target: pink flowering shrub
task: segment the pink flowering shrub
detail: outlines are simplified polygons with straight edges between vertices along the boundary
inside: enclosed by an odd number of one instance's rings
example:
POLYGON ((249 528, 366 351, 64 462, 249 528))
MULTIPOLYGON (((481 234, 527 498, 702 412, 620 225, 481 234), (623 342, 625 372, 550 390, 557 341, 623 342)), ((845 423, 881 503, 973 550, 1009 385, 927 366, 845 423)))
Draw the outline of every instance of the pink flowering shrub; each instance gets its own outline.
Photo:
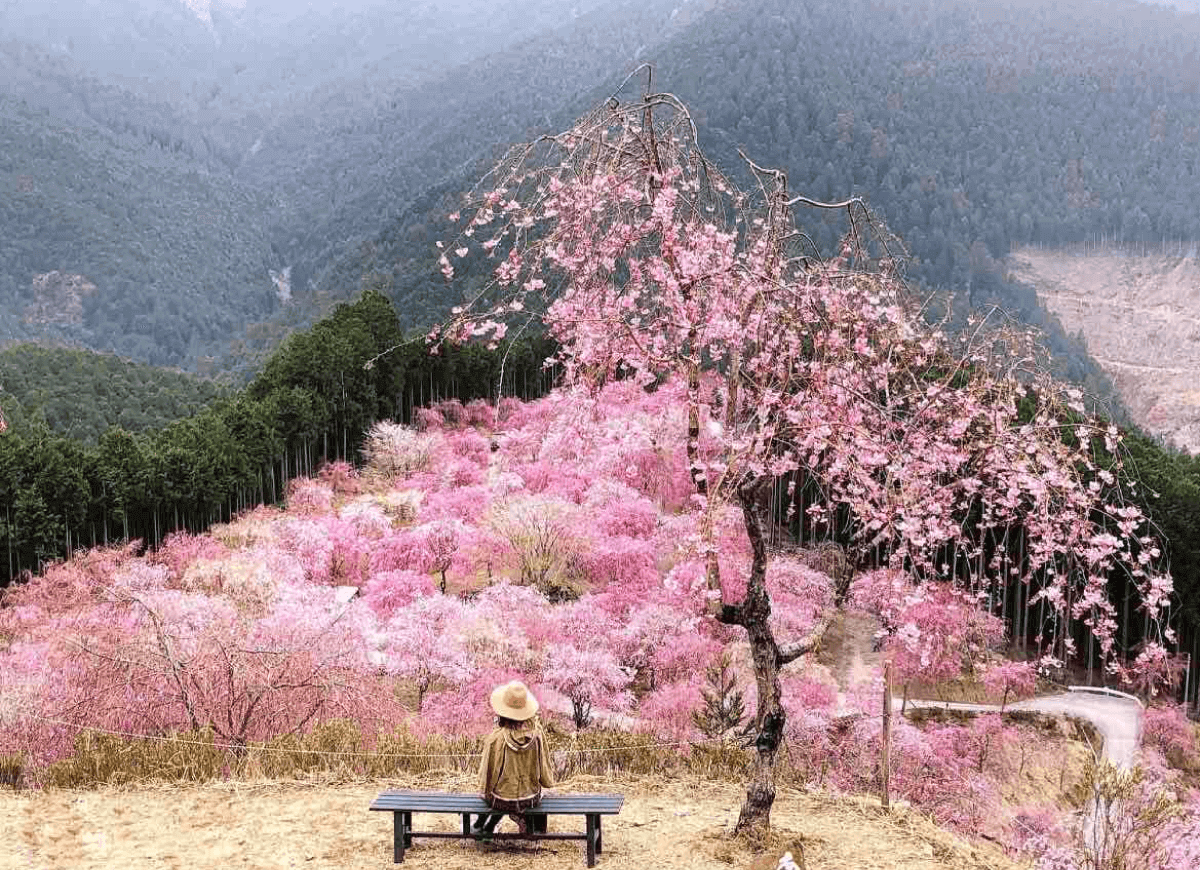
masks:
MULTIPOLYGON (((331 591, 305 587, 285 589, 276 607, 265 616, 245 617, 223 598, 139 584, 138 589, 114 590, 109 603, 76 609, 56 622, 38 625, 39 642, 35 647, 22 637, 1 656, 0 669, 18 675, 34 714, 80 726, 90 725, 143 735, 211 727, 219 741, 239 745, 297 731, 330 718, 345 717, 377 726, 396 712, 364 667, 362 622, 334 604, 331 591)), ((70 754, 76 730, 17 715, 5 748, 25 753, 34 769, 70 754)))
MULTIPOLYGON (((535 650, 541 650, 549 643, 562 637, 564 629, 560 623, 559 606, 552 607, 547 598, 534 588, 498 581, 483 588, 474 596, 471 603, 473 612, 479 617, 489 620, 521 637, 535 650)), ((599 629, 608 626, 604 623, 594 624, 599 629)), ((588 615, 582 614, 581 619, 588 619, 588 615)), ((569 620, 572 625, 576 620, 569 620)))
POLYGON ((1001 712, 1009 700, 1018 700, 1034 695, 1037 683, 1037 674, 1035 662, 1022 662, 1002 660, 986 666, 982 675, 982 682, 990 694, 1001 698, 1001 712))
POLYGON ((41 576, 35 576, 26 583, 16 584, 0 593, 0 630, 19 636, 23 632, 35 630, 37 622, 43 619, 52 620, 110 599, 106 591, 113 583, 118 572, 138 559, 135 554, 142 544, 136 540, 121 546, 94 549, 77 554, 66 561, 49 564, 41 576))
POLYGON ((687 740, 698 739, 702 736, 696 726, 693 716, 702 706, 701 692, 705 684, 703 671, 692 673, 674 682, 664 682, 645 696, 638 708, 638 718, 646 729, 665 739, 672 740, 687 740))
POLYGON ((613 650, 613 639, 621 629, 623 620, 602 606, 597 596, 587 595, 577 600, 555 605, 551 619, 547 626, 550 633, 545 637, 547 645, 566 639, 577 645, 613 650))
POLYGON ((484 483, 485 477, 485 471, 476 462, 469 460, 456 460, 446 465, 443 470, 443 485, 448 488, 471 487, 484 483))
POLYGON ((528 405, 515 397, 502 397, 498 404, 498 422, 510 427, 518 426, 522 423, 521 416, 528 405))
POLYGON ((643 675, 651 689, 655 686, 659 677, 656 666, 658 650, 681 635, 696 632, 699 620, 663 603, 656 603, 631 612, 625 625, 619 630, 613 646, 621 665, 643 675))
POLYGON ((325 463, 319 470, 318 479, 336 495, 357 495, 361 488, 359 473, 350 463, 340 460, 325 463))
POLYGON ((301 584, 307 581, 305 569, 296 555, 272 544, 260 547, 236 550, 218 560, 198 560, 188 567, 178 585, 182 590, 221 596, 243 614, 256 615, 267 611, 275 600, 279 586, 301 584))
POLYGON ((549 646, 545 668, 545 684, 568 699, 572 709, 572 719, 577 729, 584 729, 591 723, 594 709, 623 710, 630 706, 632 698, 628 690, 631 673, 619 665, 610 651, 594 648, 579 648, 569 643, 560 643, 549 646))
POLYGON ((1142 736, 1144 745, 1157 749, 1176 767, 1186 767, 1200 762, 1200 740, 1196 725, 1189 720, 1182 705, 1149 706, 1144 712, 1142 723, 1142 736))
POLYGON ((358 500, 345 505, 338 514, 339 518, 347 522, 359 535, 369 539, 379 539, 389 534, 392 527, 392 522, 385 512, 382 506, 373 500, 358 500))
POLYGON ((686 628, 679 633, 668 637, 654 649, 649 659, 649 667, 657 682, 666 682, 682 680, 698 674, 703 675, 708 667, 715 663, 719 657, 723 646, 721 642, 707 634, 691 620, 680 625, 686 628))
POLYGON ((894 612, 896 629, 885 645, 897 676, 903 683, 916 679, 932 682, 954 679, 965 671, 972 670, 985 652, 1001 643, 1004 636, 1004 626, 1001 620, 981 610, 964 594, 940 582, 930 582, 909 594, 894 612))
POLYGON ((1071 834, 1064 823, 1061 813, 1056 808, 1044 806, 1020 806, 1012 812, 1006 839, 1009 848, 1017 853, 1036 857, 1036 870, 1077 870, 1076 854, 1071 842, 1071 834))
POLYGON ((659 578, 656 563, 656 552, 650 541, 623 536, 605 536, 581 544, 578 558, 583 574, 592 590, 602 590, 611 583, 628 584, 641 592, 656 584, 659 578))
MULTIPOLYGON (((525 682, 540 703, 545 694, 533 679, 512 668, 487 668, 474 673, 459 686, 436 690, 425 697, 419 715, 411 720, 420 734, 443 736, 472 736, 486 734, 495 724, 495 715, 488 700, 494 687, 515 680, 525 682)), ((538 716, 544 720, 550 715, 544 704, 538 716)))
POLYGON ((452 455, 471 461, 478 466, 487 467, 490 455, 490 440, 474 429, 468 428, 463 430, 450 433, 446 436, 446 446, 452 455))
POLYGON ((452 428, 460 427, 466 423, 466 411, 461 401, 457 399, 449 399, 434 404, 430 407, 441 415, 447 427, 452 428))
POLYGON ((484 515, 491 506, 492 494, 484 485, 471 485, 442 490, 427 492, 423 499, 420 515, 422 520, 453 518, 461 520, 472 525, 479 525, 484 515))
POLYGON ((1177 687, 1185 670, 1185 664, 1182 656, 1170 654, 1159 642, 1146 642, 1132 665, 1122 670, 1122 678, 1132 691, 1146 699, 1156 698, 1160 692, 1169 692, 1177 687))
POLYGON ((491 403, 483 399, 477 399, 468 403, 464 408, 466 425, 489 431, 494 430, 496 423, 496 412, 491 403))
POLYGON ((468 655, 457 637, 450 629, 464 617, 464 605, 456 599, 439 595, 419 597, 408 607, 395 611, 383 628, 385 665, 389 672, 405 679, 413 686, 417 694, 417 709, 421 709, 424 697, 433 689, 444 686, 462 686, 470 677, 470 664, 468 655))
MULTIPOLYGON (((892 800, 905 800, 930 813, 938 823, 967 834, 990 832, 1001 817, 999 793, 993 781, 974 767, 978 759, 961 753, 961 728, 954 726, 929 726, 922 730, 902 719, 893 720, 891 786, 892 800)), ((881 723, 877 715, 838 724, 832 740, 833 755, 827 767, 827 775, 834 786, 851 793, 873 793, 878 791, 881 723)))
POLYGON ((409 570, 421 573, 431 573, 434 569, 434 557, 429 546, 429 536, 424 525, 395 531, 375 543, 371 549, 369 565, 372 572, 399 570, 409 570))
POLYGON ((398 569, 375 572, 366 582, 361 590, 362 598, 381 620, 385 621, 398 611, 408 606, 417 598, 434 594, 435 588, 432 577, 427 573, 398 569))
POLYGON ((313 518, 296 518, 288 520, 281 525, 279 538, 282 545, 296 555, 310 581, 319 584, 342 585, 361 585, 369 571, 371 544, 362 538, 352 524, 331 514, 313 518))
POLYGON ((288 486, 287 499, 289 510, 295 513, 318 514, 325 513, 331 510, 333 499, 333 491, 331 487, 321 482, 306 478, 296 478, 289 482, 288 486))
POLYGON ((441 413, 433 408, 423 407, 416 410, 414 417, 414 428, 420 432, 437 431, 444 427, 446 422, 441 413))
POLYGON ((883 624, 885 631, 894 631, 899 625, 898 620, 906 598, 916 591, 911 578, 907 573, 890 569, 877 569, 856 575, 850 585, 850 604, 878 618, 883 624))
POLYGON ((828 671, 818 666, 814 666, 799 672, 786 672, 780 677, 789 712, 796 711, 820 712, 828 715, 836 709, 838 698, 838 687, 836 682, 828 671))
POLYGON ((595 532, 608 536, 618 536, 645 539, 653 535, 657 527, 659 512, 649 499, 625 484, 605 479, 594 483, 588 490, 583 503, 595 532))
POLYGON ((185 532, 172 532, 165 537, 157 550, 147 554, 147 561, 166 566, 173 582, 177 583, 191 563, 203 559, 217 559, 225 554, 226 549, 219 541, 208 535, 195 535, 185 532))
POLYGON ((777 638, 798 639, 807 635, 814 627, 820 615, 833 604, 834 584, 829 576, 813 569, 796 559, 776 558, 767 565, 766 584, 772 599, 771 627, 777 638))

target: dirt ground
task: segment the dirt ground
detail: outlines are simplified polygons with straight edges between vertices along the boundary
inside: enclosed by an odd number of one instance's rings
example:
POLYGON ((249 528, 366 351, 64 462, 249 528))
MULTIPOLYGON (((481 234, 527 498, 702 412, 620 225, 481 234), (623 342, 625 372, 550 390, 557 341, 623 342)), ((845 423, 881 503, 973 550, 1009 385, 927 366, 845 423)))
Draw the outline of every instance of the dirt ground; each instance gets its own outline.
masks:
MULTIPOLYGON (((391 864, 391 814, 367 811, 371 800, 386 787, 410 787, 470 790, 470 780, 457 773, 418 781, 345 783, 224 783, 192 787, 152 786, 82 791, 0 792, 0 868, 26 870, 152 870, 184 868, 338 868, 342 870, 382 870, 391 864)), ((604 780, 577 778, 560 791, 619 791, 627 797, 621 814, 605 823, 605 851, 596 866, 616 870, 653 867, 722 868, 773 867, 779 853, 804 849, 808 870, 959 870, 1015 870, 998 851, 968 844, 939 829, 918 814, 901 809, 886 813, 868 800, 780 790, 773 815, 775 839, 756 848, 729 837, 743 793, 737 785, 699 781, 604 780)), ((582 842, 484 844, 418 838, 405 863, 414 868, 537 870, 586 867, 582 842)), ((415 816, 424 829, 453 830, 460 824, 458 816, 415 816)), ((551 831, 582 830, 581 818, 552 818, 551 831)), ((513 829, 507 819, 499 830, 513 829)))

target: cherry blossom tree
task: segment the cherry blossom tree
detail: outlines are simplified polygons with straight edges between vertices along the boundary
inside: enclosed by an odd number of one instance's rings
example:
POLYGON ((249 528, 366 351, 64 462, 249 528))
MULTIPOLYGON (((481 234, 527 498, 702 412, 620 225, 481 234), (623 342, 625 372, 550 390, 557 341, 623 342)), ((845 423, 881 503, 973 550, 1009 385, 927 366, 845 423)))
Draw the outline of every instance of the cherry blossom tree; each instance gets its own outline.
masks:
POLYGON ((1032 696, 1036 688, 1037 677, 1036 668, 1033 662, 1020 662, 1004 660, 990 665, 983 671, 982 678, 983 684, 992 695, 1001 695, 1001 713, 1010 697, 1016 699, 1032 696))
POLYGON ((544 593, 564 597, 573 597, 578 594, 576 564, 577 546, 573 532, 574 506, 557 497, 517 496, 495 505, 487 521, 493 532, 506 542, 515 561, 519 579, 522 584, 532 585, 544 593))
POLYGON ((898 626, 885 645, 896 675, 905 686, 911 681, 921 680, 933 683, 955 679, 965 672, 973 672, 985 653, 1002 642, 1004 627, 1000 620, 983 610, 962 591, 942 584, 925 584, 907 597, 895 616, 898 626))
POLYGON ((624 376, 647 390, 676 378, 685 385, 687 465, 701 522, 709 613, 723 623, 743 627, 751 644, 757 691, 755 760, 738 831, 765 829, 774 797, 774 765, 785 725, 779 669, 812 649, 833 617, 831 609, 806 636, 778 641, 771 624, 765 501, 777 481, 816 480, 821 495, 807 510, 816 521, 846 512, 856 559, 872 553, 923 583, 949 581, 979 592, 1005 570, 1042 578, 1040 599, 1094 632, 1104 656, 1111 659, 1115 611, 1106 590, 1109 575, 1123 571, 1140 593, 1146 615, 1156 619, 1170 591, 1170 579, 1153 568, 1157 549, 1140 512, 1125 502, 1117 430, 1087 419, 1080 395, 1052 381, 1029 335, 992 331, 980 323, 960 341, 930 326, 902 281, 890 241, 857 200, 824 204, 790 193, 786 174, 745 161, 752 189, 738 190, 699 150, 693 117, 675 96, 651 91, 624 103, 619 93, 565 131, 514 149, 481 183, 439 263, 448 279, 473 244, 496 263, 493 274, 430 339, 502 341, 508 319, 539 310, 562 348, 556 361, 580 400, 607 380, 624 376), (714 520, 729 502, 741 511, 749 552, 744 598, 726 600, 714 520), (842 208, 850 224, 846 244, 833 258, 821 258, 796 220, 796 207, 842 208), (985 546, 1013 527, 1022 530, 1029 545, 1019 565, 985 557, 985 546))
POLYGON ((440 440, 436 431, 428 432, 419 431, 388 421, 382 421, 375 424, 367 434, 363 448, 367 474, 386 480, 409 476, 427 468, 440 440))
MULTIPOLYGON (((238 747, 298 732, 330 718, 348 718, 365 726, 381 726, 398 712, 367 665, 363 604, 339 605, 329 587, 282 584, 266 612, 250 614, 240 611, 231 597, 167 588, 168 568, 137 559, 120 560, 112 566, 68 566, 59 570, 79 580, 75 597, 57 596, 60 615, 53 620, 34 612, 6 614, 17 642, 0 659, 0 671, 19 675, 31 716, 17 715, 13 733, 44 764, 67 755, 76 728, 99 727, 132 734, 161 735, 175 730, 210 731, 221 742, 238 747)), ((18 598, 41 599, 53 586, 38 578, 18 598)))
POLYGON ((468 656, 457 639, 446 629, 462 617, 463 605, 454 598, 434 595, 417 599, 415 604, 393 615, 385 630, 386 644, 385 654, 389 671, 410 681, 417 692, 416 707, 420 712, 426 696, 431 690, 445 684, 460 685, 471 677, 468 656))
POLYGON ((629 692, 630 672, 620 666, 611 652, 602 648, 588 647, 581 649, 570 643, 552 644, 547 653, 545 684, 568 698, 572 708, 572 719, 577 729, 584 729, 591 723, 594 708, 625 710, 632 700, 629 692))

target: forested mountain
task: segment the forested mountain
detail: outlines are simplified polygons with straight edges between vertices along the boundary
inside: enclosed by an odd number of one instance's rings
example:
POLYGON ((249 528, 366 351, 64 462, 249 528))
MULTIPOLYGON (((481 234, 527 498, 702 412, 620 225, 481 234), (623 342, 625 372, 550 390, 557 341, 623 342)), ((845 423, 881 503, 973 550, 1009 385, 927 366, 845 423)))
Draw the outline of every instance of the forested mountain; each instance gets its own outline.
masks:
MULTIPOLYGON (((1190 206, 1200 192, 1200 16, 1118 0, 1082 0, 1050 5, 1028 2, 992 6, 971 1, 925 2, 730 0, 653 51, 656 86, 676 92, 694 110, 708 155, 743 178, 737 147, 761 164, 786 168, 794 191, 827 200, 860 194, 909 247, 913 280, 955 292, 959 311, 997 304, 1045 330, 1068 376, 1102 393, 1110 389, 1080 340, 1071 338, 1040 306, 1032 289, 1009 279, 1003 261, 1011 246, 1034 242, 1052 244, 1104 236, 1126 240, 1200 237, 1200 213, 1190 206)), ((383 233, 371 259, 357 258, 339 272, 342 283, 368 262, 400 261, 398 299, 436 300, 441 279, 433 268, 414 271, 443 229, 430 220, 448 201, 430 196, 383 233)), ((805 220, 807 231, 827 254, 847 227, 843 213, 815 212, 805 220)), ((467 178, 442 186, 443 195, 468 186, 467 178)))
POLYGON ((267 275, 269 245, 265 232, 255 218, 256 194, 217 174, 199 172, 192 156, 180 152, 177 141, 136 130, 118 132, 88 123, 69 125, 0 95, 0 241, 0 337, 21 339, 60 338, 159 364, 192 363, 221 347, 252 318, 265 316, 277 303, 267 275))
MULTIPOLYGON (((504 146, 563 124, 612 88, 642 60, 656 64, 655 86, 676 92, 692 106, 710 156, 737 172, 737 145, 759 162, 788 169, 793 189, 821 198, 860 194, 908 245, 916 282, 954 291, 960 311, 997 302, 1047 331, 1068 375, 1103 391, 1103 379, 1083 348, 1045 315, 1031 290, 1006 280, 1002 258, 1014 244, 1076 240, 1096 234, 1148 239, 1199 237, 1197 151, 1200 146, 1200 15, 1122 0, 1070 0, 1060 4, 849 0, 704 0, 656 2, 504 0, 480 17, 467 0, 355 5, 124 0, 53 6, 8 0, 0 17, 0 245, 0 338, 58 337, 162 364, 230 369, 233 351, 261 351, 367 285, 383 289, 398 305, 404 329, 423 327, 454 303, 433 262, 445 212, 504 146)), ((845 227, 843 216, 816 214, 805 220, 811 236, 827 252, 845 227)), ((637 99, 636 83, 621 98, 637 99)))
MULTIPOLYGON (((360 4, 353 13, 319 5, 305 12, 289 4, 252 2, 240 10, 216 6, 206 24, 173 0, 136 3, 113 0, 84 8, 68 5, 44 15, 40 4, 10 3, 0 19, 0 118, 4 132, 0 186, 9 196, 0 211, 0 337, 60 336, 162 364, 202 365, 206 356, 222 357, 250 323, 266 321, 268 342, 321 313, 309 279, 371 238, 423 190, 453 170, 544 124, 581 89, 630 64, 645 31, 667 31, 670 3, 636 4, 622 0, 583 0, 566 9, 550 0, 509 0, 491 5, 488 18, 469 13, 465 0, 439 0, 416 4, 360 4), (58 272, 84 292, 48 294, 38 277, 58 272), (530 75, 542 81, 536 90, 523 84, 530 75), (38 312, 66 308, 48 321, 38 312)), ((319 297, 336 302, 358 291, 357 276, 319 297)))
POLYGON ((76 349, 50 348, 25 343, 0 350, 0 406, 10 426, 18 431, 41 420, 53 433, 94 445, 109 427, 119 427, 134 433, 162 427, 196 413, 229 391, 215 382, 180 371, 159 368, 106 354, 76 349))

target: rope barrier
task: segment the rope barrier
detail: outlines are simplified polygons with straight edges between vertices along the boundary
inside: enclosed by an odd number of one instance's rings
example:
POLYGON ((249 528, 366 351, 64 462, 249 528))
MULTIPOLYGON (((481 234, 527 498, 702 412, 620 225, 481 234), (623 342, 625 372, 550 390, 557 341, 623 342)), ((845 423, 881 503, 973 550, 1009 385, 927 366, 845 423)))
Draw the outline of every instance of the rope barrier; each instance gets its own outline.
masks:
MULTIPOLYGON (((24 713, 27 718, 42 722, 76 729, 80 731, 91 731, 136 740, 145 740, 231 750, 249 750, 271 752, 366 758, 399 758, 418 759, 441 758, 478 758, 480 753, 387 753, 276 747, 197 741, 159 735, 149 735, 120 731, 49 718, 30 713, 24 713)), ((699 745, 721 742, 723 738, 706 738, 699 740, 686 740, 658 742, 620 747, 565 748, 554 750, 584 754, 588 754, 699 745)))
MULTIPOLYGON (((447 758, 478 758, 478 752, 464 753, 388 753, 277 747, 198 741, 160 735, 152 735, 116 730, 41 716, 30 712, 21 712, 20 716, 48 724, 105 734, 135 740, 144 740, 229 750, 250 750, 263 752, 294 753, 313 755, 364 758, 393 758, 416 759, 447 758)), ((563 747, 553 751, 589 754, 627 752, 633 750, 696 746, 727 742, 723 736, 693 740, 659 741, 648 743, 614 747, 563 747)), ((845 723, 884 718, 884 714, 849 711, 832 716, 832 721, 845 723)), ((891 715, 900 715, 897 710, 891 715)), ((944 709, 936 706, 931 709, 944 709)))

